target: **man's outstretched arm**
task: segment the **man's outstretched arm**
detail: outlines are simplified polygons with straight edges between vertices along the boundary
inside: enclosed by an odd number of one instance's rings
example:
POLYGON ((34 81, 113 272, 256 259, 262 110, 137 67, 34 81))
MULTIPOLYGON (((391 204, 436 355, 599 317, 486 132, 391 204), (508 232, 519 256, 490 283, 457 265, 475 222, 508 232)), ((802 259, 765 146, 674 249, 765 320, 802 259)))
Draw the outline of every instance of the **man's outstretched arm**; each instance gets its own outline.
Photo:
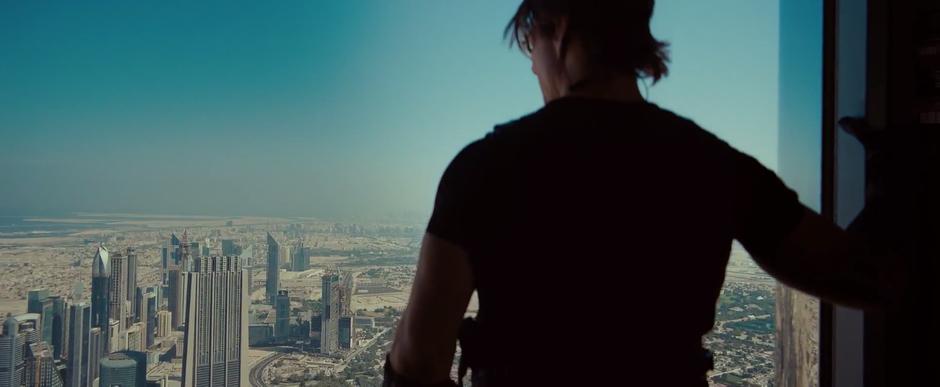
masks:
POLYGON ((906 282, 906 264, 899 256, 876 254, 861 237, 845 231, 811 210, 806 209, 798 224, 782 241, 774 252, 755 255, 754 259, 761 267, 784 284, 831 302, 853 307, 869 309, 882 307, 900 298, 906 282))

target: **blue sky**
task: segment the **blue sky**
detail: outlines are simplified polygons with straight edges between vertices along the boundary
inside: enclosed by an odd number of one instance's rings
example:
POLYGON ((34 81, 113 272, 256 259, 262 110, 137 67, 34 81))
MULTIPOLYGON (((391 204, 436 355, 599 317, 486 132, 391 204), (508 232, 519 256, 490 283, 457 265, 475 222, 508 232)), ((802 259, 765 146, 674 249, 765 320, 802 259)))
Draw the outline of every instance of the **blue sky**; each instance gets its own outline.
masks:
MULTIPOLYGON (((525 56, 507 48, 501 33, 517 2, 502 0, 464 2, 428 0, 363 1, 191 2, 85 2, 0 0, 0 215, 25 215, 86 211, 178 214, 370 217, 411 214, 420 219, 429 211, 440 174, 460 147, 486 133, 493 126, 541 107, 541 96, 525 56)), ((726 0, 671 0, 658 2, 653 33, 672 43, 671 76, 648 90, 649 99, 690 118, 772 167, 776 165, 778 1, 726 0)))

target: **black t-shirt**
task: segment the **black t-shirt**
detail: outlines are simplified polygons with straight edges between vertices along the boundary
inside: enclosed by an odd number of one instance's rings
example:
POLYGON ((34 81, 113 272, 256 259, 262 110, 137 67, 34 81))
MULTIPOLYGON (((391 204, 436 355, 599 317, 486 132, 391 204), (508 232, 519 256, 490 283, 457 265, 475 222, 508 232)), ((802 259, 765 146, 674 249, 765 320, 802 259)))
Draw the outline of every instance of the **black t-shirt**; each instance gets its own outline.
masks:
POLYGON ((753 255, 770 254, 804 214, 796 194, 756 160, 740 152, 692 122, 647 102, 629 103, 583 98, 562 98, 529 115, 496 128, 484 138, 465 147, 448 166, 441 180, 427 232, 461 246, 469 254, 480 302, 479 320, 488 328, 490 355, 512 360, 514 374, 537 372, 539 366, 564 358, 575 369, 589 367, 599 370, 620 366, 616 372, 651 371, 668 362, 671 372, 682 371, 681 359, 690 358, 713 323, 715 309, 733 239, 737 239, 753 255), (617 352, 606 368, 596 357, 587 362, 584 355, 617 352))

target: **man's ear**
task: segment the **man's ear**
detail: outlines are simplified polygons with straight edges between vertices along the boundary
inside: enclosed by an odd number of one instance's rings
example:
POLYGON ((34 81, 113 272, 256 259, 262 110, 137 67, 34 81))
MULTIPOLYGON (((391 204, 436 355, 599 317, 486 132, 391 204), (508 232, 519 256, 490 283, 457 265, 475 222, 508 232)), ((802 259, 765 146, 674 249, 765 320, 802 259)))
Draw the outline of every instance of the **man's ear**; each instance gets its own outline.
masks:
POLYGON ((552 38, 552 42, 555 50, 556 55, 560 56, 562 51, 563 45, 568 43, 565 42, 568 28, 568 16, 559 16, 554 22, 554 29, 552 38))

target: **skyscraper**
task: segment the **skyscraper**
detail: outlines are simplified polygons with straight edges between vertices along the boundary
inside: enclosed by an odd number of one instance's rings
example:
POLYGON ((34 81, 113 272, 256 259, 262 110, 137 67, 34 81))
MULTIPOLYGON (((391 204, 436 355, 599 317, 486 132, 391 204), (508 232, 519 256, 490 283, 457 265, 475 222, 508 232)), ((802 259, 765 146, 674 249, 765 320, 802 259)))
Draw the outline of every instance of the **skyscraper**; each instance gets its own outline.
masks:
POLYGON ((277 242, 269 232, 267 235, 267 254, 268 252, 266 271, 266 298, 271 305, 275 303, 277 294, 279 287, 279 253, 280 249, 277 242))
POLYGON ((188 387, 221 386, 239 386, 247 383, 248 369, 246 360, 248 340, 248 299, 246 283, 246 273, 241 269, 237 257, 203 257, 196 261, 192 272, 186 273, 184 277, 188 288, 183 375, 183 385, 188 387))
POLYGON ((100 367, 99 386, 105 386, 110 387, 114 386, 125 387, 142 387, 146 386, 146 355, 140 352, 130 351, 125 351, 112 354, 100 360, 100 367))
POLYGON ((276 299, 275 308, 276 318, 274 330, 275 330, 275 336, 279 339, 287 338, 290 334, 290 301, 288 293, 286 290, 280 290, 276 299))
POLYGON ((204 243, 201 247, 201 252, 200 256, 205 257, 211 256, 210 251, 210 239, 206 238, 204 243))
POLYGON ((112 319, 110 322, 110 327, 108 331, 109 336, 107 340, 109 346, 102 349, 102 356, 107 355, 108 353, 126 350, 127 346, 126 336, 124 333, 125 329, 122 328, 120 322, 112 319))
POLYGON ((27 301, 27 309, 28 313, 35 313, 40 315, 40 325, 36 328, 40 332, 41 340, 50 343, 52 342, 53 330, 53 303, 49 296, 48 290, 44 289, 33 289, 28 292, 27 301))
POLYGON ((292 264, 292 271, 303 271, 309 269, 309 256, 308 256, 302 240, 301 239, 295 247, 293 251, 292 264))
POLYGON ((344 316, 339 318, 338 325, 338 347, 341 349, 351 349, 355 347, 355 338, 354 317, 350 316, 344 316))
POLYGON ((181 253, 180 248, 181 242, 179 238, 175 234, 171 234, 170 243, 170 250, 172 253, 171 257, 173 264, 179 266, 181 259, 181 253))
POLYGON ((191 271, 192 261, 192 256, 190 248, 191 248, 188 237, 188 231, 184 230, 180 244, 180 265, 183 271, 191 271))
POLYGON ((156 329, 154 333, 156 337, 165 337, 170 335, 172 322, 171 315, 172 313, 166 310, 159 310, 156 315, 156 329))
POLYGON ((141 323, 134 323, 124 333, 126 344, 127 342, 126 349, 132 351, 142 351, 146 350, 144 340, 145 342, 145 329, 141 323))
POLYGON ((53 351, 50 345, 44 341, 30 344, 27 348, 26 355, 24 378, 27 386, 44 387, 63 387, 63 382, 58 372, 53 355, 53 351))
POLYGON ((332 273, 328 273, 321 277, 322 294, 321 301, 321 314, 320 353, 331 354, 338 349, 338 319, 336 313, 340 307, 338 293, 338 287, 339 279, 338 275, 332 273))
POLYGON ((238 255, 236 249, 236 245, 234 240, 228 239, 222 239, 221 242, 222 256, 233 256, 238 255))
POLYGON ((169 272, 167 288, 168 292, 167 297, 167 310, 171 313, 170 317, 172 323, 171 328, 175 330, 183 324, 183 308, 185 303, 182 294, 184 284, 183 281, 183 274, 178 267, 172 267, 169 272))
POLYGON ((86 303, 76 303, 69 306, 69 340, 68 373, 66 384, 69 387, 80 387, 91 386, 89 378, 89 357, 92 351, 90 339, 90 334, 92 322, 92 316, 91 309, 86 303))
POLYGON ((128 279, 128 273, 129 261, 128 257, 116 253, 111 256, 111 271, 109 293, 109 318, 119 322, 118 329, 123 330, 126 326, 129 312, 127 307, 128 279))
POLYGON ((170 256, 170 252, 168 248, 169 244, 168 242, 167 245, 162 247, 161 248, 161 285, 166 285, 167 277, 169 268, 170 256))
POLYGON ((0 336, 0 387, 19 387, 23 381, 25 364, 24 353, 25 338, 20 332, 20 324, 15 317, 8 317, 4 322, 4 327, 3 332, 0 336))
POLYGON ((53 355, 55 359, 62 359, 63 355, 68 353, 68 303, 65 298, 58 296, 52 296, 53 311, 52 326, 52 339, 53 355))
POLYGON ((136 251, 133 247, 128 247, 126 250, 126 275, 126 300, 129 304, 131 306, 127 312, 127 317, 129 321, 126 321, 125 324, 129 324, 137 319, 137 309, 138 305, 136 302, 135 304, 137 287, 137 275, 138 257, 136 251))
MULTIPOLYGON (((321 321, 321 343, 320 352, 328 354, 345 347, 341 344, 341 319, 345 317, 353 317, 351 305, 351 298, 354 292, 354 280, 351 274, 347 273, 340 275, 333 273, 327 273, 322 277, 321 321)), ((354 329, 350 327, 344 332, 347 346, 351 348, 354 337, 354 329)))
POLYGON ((171 234, 170 239, 166 242, 165 246, 161 248, 161 266, 163 271, 162 274, 162 285, 166 284, 168 274, 171 267, 179 265, 179 257, 180 253, 179 248, 180 242, 175 234, 171 234))
POLYGON ((254 245, 249 244, 243 248, 237 247, 238 255, 242 260, 242 267, 245 268, 250 267, 255 265, 254 258, 255 257, 254 252, 254 245))
POLYGON ((281 268, 288 270, 292 270, 291 262, 286 261, 293 258, 291 247, 284 245, 286 246, 281 246, 279 254, 279 260, 280 258, 279 264, 281 268))
MULTIPOLYGON (((17 322, 20 334, 24 336, 25 340, 24 345, 28 345, 37 342, 42 341, 41 334, 39 330, 41 315, 34 313, 25 313, 23 314, 15 315, 14 317, 17 322)), ((23 349, 25 352, 25 347, 23 349)))
POLYGON ((92 327, 89 333, 88 346, 88 382, 87 386, 92 386, 95 379, 97 379, 99 375, 99 362, 102 356, 108 355, 106 350, 108 343, 106 339, 106 333, 99 327, 92 327))
POLYGON ((157 310, 157 306, 156 295, 150 291, 141 295, 140 310, 140 322, 143 326, 144 344, 144 349, 151 347, 154 343, 156 324, 155 318, 157 310))
POLYGON ((200 247, 200 245, 198 241, 191 241, 189 251, 193 258, 198 258, 202 256, 202 251, 200 247))
POLYGON ((103 246, 99 246, 93 261, 92 274, 91 323, 91 327, 98 327, 104 334, 101 335, 103 342, 103 348, 108 348, 109 344, 107 340, 110 325, 109 321, 111 315, 110 311, 111 277, 112 272, 110 255, 107 249, 103 246))

